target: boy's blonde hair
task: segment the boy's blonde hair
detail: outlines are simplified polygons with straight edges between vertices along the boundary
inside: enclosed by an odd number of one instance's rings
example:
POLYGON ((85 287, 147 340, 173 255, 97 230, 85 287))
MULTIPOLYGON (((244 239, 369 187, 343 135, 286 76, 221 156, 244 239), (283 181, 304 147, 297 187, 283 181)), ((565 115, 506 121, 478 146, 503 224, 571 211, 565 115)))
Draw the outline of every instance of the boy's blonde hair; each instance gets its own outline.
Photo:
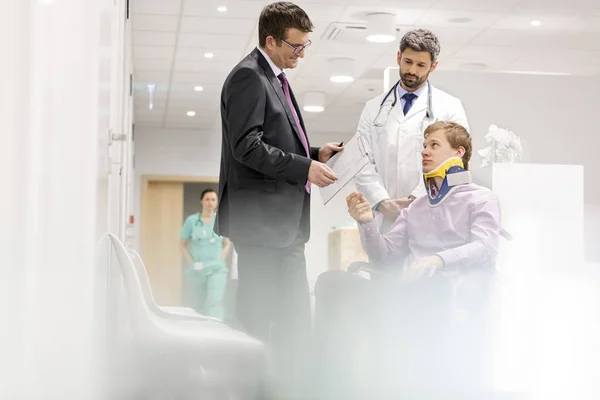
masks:
POLYGON ((462 158, 464 169, 469 170, 469 163, 472 153, 472 140, 468 131, 461 125, 455 122, 449 121, 437 121, 430 125, 425 129, 424 136, 425 138, 432 133, 439 130, 444 130, 445 136, 453 149, 457 149, 462 146, 465 150, 465 152, 462 158))

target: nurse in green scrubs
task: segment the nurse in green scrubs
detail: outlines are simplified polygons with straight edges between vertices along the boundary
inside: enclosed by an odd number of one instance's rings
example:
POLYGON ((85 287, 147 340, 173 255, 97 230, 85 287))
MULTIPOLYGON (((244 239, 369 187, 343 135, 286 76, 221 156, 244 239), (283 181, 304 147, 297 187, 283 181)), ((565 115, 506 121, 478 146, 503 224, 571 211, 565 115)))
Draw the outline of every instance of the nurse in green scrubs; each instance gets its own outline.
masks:
POLYGON ((229 245, 229 240, 219 236, 213 231, 218 200, 216 192, 212 189, 208 189, 202 192, 201 199, 202 211, 187 218, 180 232, 181 243, 180 247, 186 262, 184 273, 184 293, 188 304, 201 314, 217 318, 222 320, 224 312, 223 302, 227 283, 228 272, 225 261, 229 245))

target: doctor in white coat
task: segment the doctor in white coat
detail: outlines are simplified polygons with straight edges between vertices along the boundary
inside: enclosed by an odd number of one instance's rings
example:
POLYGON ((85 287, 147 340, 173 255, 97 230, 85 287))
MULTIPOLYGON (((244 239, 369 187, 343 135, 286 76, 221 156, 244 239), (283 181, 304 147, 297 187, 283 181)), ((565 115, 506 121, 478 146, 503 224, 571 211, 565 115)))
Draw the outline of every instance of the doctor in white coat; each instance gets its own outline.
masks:
POLYGON ((464 109, 460 100, 434 87, 428 81, 429 74, 437 68, 440 48, 438 39, 430 30, 416 29, 406 33, 401 40, 397 59, 401 79, 388 91, 368 101, 361 115, 357 130, 362 135, 370 149, 370 161, 357 176, 355 180, 358 191, 363 193, 375 210, 383 213, 388 226, 397 218, 401 210, 406 207, 416 198, 426 193, 421 172, 421 152, 423 148, 424 131, 427 126, 438 120, 454 121, 469 129, 464 109))

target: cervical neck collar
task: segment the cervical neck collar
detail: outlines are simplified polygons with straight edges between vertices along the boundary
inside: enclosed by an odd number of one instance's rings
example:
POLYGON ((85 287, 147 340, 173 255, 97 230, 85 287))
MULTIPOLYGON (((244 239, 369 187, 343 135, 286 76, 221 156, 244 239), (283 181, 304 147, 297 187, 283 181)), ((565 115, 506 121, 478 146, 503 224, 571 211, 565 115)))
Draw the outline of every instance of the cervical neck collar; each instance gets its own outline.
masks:
POLYGON ((464 169, 462 159, 458 157, 451 157, 442 163, 429 173, 423 174, 424 178, 424 182, 428 193, 428 199, 431 206, 436 206, 442 202, 457 186, 471 183, 471 176, 470 171, 464 169), (435 177, 443 178, 443 181, 439 189, 435 186, 435 177))

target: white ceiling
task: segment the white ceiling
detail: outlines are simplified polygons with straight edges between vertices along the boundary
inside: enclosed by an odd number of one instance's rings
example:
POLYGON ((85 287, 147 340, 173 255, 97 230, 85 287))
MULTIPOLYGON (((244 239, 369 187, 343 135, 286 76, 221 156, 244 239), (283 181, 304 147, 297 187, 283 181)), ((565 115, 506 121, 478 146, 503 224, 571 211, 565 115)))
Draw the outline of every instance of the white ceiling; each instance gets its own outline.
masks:
MULTIPOLYGON (((395 12, 400 37, 410 27, 428 27, 439 36, 442 47, 439 70, 461 70, 473 63, 485 63, 488 71, 530 71, 590 75, 600 73, 600 2, 594 0, 491 0, 297 0, 297 4, 304 8, 316 27, 311 36, 313 43, 296 70, 287 73, 300 104, 304 91, 319 90, 326 93, 326 110, 322 113, 303 113, 309 132, 353 132, 365 101, 382 91, 383 69, 394 65, 399 41, 389 44, 372 44, 363 39, 363 31, 345 29, 333 42, 320 37, 335 24, 342 27, 350 25, 364 26, 366 14, 370 12, 395 12), (355 61, 355 82, 335 85, 329 81, 327 60, 335 57, 352 57, 355 61), (531 20, 539 20, 542 24, 538 28, 530 25, 531 20), (469 20, 459 23, 450 21, 457 18, 469 20)), ((134 37, 135 126, 218 130, 220 125, 218 108, 222 82, 235 64, 255 47, 257 40, 257 20, 263 6, 272 1, 254 0, 132 0, 134 37), (148 109, 147 82, 156 84, 153 110, 148 109), (216 11, 219 5, 227 5, 228 11, 223 13, 216 11), (193 91, 196 84, 204 87, 202 92, 193 91), (214 53, 213 59, 203 57, 206 52, 214 53), (197 112, 193 118, 185 114, 190 110, 197 112)))

